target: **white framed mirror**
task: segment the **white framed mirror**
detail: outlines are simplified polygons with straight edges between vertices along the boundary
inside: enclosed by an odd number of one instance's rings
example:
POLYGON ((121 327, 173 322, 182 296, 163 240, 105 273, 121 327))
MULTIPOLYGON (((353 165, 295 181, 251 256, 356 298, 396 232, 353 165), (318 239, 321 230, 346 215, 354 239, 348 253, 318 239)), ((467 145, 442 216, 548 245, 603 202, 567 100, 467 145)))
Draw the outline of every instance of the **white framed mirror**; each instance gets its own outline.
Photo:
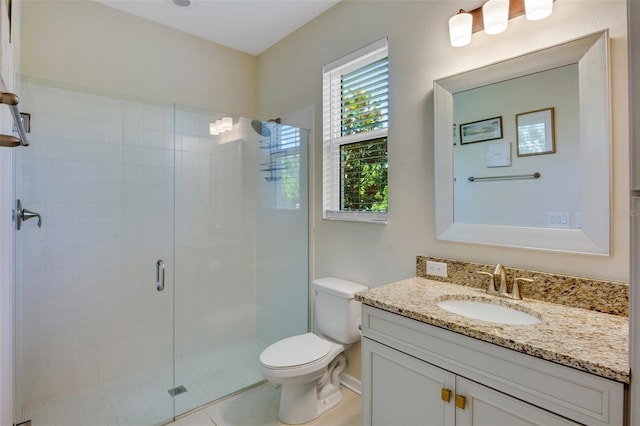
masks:
POLYGON ((436 237, 440 240, 605 255, 610 255, 611 142, 610 91, 608 33, 605 31, 487 66, 434 81, 436 237), (524 144, 554 146, 529 155, 520 155, 524 144), (545 127, 538 131, 536 125, 545 127))

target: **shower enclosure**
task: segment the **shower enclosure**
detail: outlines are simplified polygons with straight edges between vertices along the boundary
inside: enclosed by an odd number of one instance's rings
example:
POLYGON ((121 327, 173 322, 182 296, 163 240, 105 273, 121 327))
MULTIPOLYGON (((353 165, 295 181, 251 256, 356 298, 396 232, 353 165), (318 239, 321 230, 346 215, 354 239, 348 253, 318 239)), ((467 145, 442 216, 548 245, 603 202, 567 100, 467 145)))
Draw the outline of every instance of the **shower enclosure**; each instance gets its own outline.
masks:
POLYGON ((16 235, 15 423, 31 420, 33 425, 161 425, 184 413, 262 381, 258 357, 264 347, 283 337, 304 332, 308 329, 308 259, 307 130, 177 105, 164 105, 87 91, 24 77, 22 82, 21 109, 31 114, 30 146, 16 150, 16 193, 23 206, 42 215, 41 229, 34 219, 23 223, 16 235), (210 124, 223 117, 233 125, 226 132, 211 136, 210 124))

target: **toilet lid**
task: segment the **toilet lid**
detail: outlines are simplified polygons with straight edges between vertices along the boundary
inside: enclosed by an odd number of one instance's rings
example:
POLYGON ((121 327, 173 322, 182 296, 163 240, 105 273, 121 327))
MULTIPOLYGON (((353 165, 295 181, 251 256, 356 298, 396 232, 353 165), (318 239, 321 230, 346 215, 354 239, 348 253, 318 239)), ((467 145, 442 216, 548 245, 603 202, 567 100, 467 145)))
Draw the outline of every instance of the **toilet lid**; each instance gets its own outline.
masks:
POLYGON ((299 366, 313 362, 323 357, 329 353, 331 346, 329 342, 312 333, 305 334, 291 337, 276 342, 265 349, 260 356, 260 360, 263 365, 273 368, 282 368, 299 366))

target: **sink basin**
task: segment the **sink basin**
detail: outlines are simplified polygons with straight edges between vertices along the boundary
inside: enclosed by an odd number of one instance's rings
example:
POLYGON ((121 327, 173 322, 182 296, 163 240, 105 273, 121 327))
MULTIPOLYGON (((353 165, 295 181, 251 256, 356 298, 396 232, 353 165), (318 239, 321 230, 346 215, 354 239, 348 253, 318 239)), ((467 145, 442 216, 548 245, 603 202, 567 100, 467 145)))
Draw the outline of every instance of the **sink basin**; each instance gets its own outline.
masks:
POLYGON ((531 324, 541 323, 540 319, 535 316, 519 310, 496 304, 473 300, 445 300, 436 303, 439 307, 450 312, 470 318, 496 323, 516 325, 531 324))

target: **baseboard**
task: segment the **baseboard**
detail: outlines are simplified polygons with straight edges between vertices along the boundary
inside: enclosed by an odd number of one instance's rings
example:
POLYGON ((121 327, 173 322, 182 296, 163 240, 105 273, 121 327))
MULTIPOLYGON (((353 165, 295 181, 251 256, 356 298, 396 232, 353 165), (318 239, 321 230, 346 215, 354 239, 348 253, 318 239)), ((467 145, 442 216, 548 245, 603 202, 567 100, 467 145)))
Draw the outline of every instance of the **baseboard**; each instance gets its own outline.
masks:
POLYGON ((343 373, 341 376, 341 384, 359 395, 361 395, 362 391, 362 384, 360 380, 355 378, 352 376, 343 373))

